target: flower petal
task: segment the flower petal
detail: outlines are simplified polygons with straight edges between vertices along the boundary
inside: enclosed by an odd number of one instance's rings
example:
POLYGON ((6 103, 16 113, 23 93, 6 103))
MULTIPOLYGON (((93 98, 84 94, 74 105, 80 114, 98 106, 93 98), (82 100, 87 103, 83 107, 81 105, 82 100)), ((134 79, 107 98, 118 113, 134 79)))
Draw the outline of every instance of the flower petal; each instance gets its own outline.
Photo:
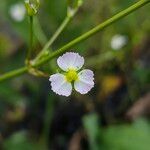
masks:
POLYGON ((51 83, 52 90, 57 94, 60 95, 67 96, 71 95, 72 90, 72 86, 71 83, 67 82, 66 78, 63 74, 57 73, 58 74, 51 75, 49 79, 49 80, 51 83))
POLYGON ((83 70, 82 71, 78 73, 78 78, 77 82, 76 80, 74 84, 75 90, 82 94, 85 94, 89 92, 94 86, 94 75, 92 71, 87 69, 83 70))
POLYGON ((82 65, 83 67, 84 62, 84 58, 82 57, 77 53, 72 52, 68 52, 64 54, 57 59, 57 63, 60 68, 65 71, 69 71, 67 70, 72 69, 78 70, 81 69, 82 65))

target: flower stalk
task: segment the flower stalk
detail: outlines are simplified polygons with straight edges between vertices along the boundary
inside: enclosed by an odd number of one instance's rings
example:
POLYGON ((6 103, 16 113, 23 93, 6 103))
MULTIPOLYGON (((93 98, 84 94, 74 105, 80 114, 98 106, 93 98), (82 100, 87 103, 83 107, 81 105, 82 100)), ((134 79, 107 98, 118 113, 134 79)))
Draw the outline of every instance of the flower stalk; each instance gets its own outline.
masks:
POLYGON ((30 65, 30 60, 32 52, 33 46, 33 18, 37 13, 40 5, 40 1, 38 0, 25 0, 25 5, 27 14, 29 17, 29 30, 30 34, 29 39, 30 39, 29 48, 27 52, 27 56, 25 61, 26 65, 30 65))
POLYGON ((28 65, 31 58, 32 51, 33 47, 33 16, 29 16, 29 33, 30 31, 29 35, 30 34, 29 38, 30 37, 29 47, 27 52, 26 63, 28 65))
POLYGON ((53 35, 50 39, 46 44, 44 47, 34 60, 33 62, 35 65, 36 61, 37 63, 39 59, 45 56, 45 53, 47 56, 47 53, 48 55, 51 50, 49 48, 55 41, 65 28, 71 20, 73 18, 68 16, 64 19, 64 20, 60 26, 53 35))
POLYGON ((79 8, 79 6, 80 8, 82 4, 82 0, 75 0, 73 7, 71 4, 72 4, 71 1, 73 0, 68 0, 68 3, 67 14, 65 18, 59 27, 47 43, 41 51, 37 56, 33 62, 34 65, 36 62, 39 62, 37 61, 45 55, 46 52, 46 54, 50 52, 50 51, 49 47, 53 44, 58 37, 67 26, 75 15, 79 8))

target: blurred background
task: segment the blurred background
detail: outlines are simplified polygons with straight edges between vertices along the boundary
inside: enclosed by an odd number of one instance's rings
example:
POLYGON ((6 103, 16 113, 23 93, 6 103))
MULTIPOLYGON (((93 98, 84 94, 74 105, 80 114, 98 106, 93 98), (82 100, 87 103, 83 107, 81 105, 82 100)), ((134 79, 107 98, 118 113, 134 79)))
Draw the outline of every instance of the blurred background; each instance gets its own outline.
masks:
MULTIPOLYGON (((150 17, 149 12, 150 6, 146 5, 135 12, 108 27, 89 39, 72 48, 85 57, 85 67, 93 70, 95 74, 95 87, 86 95, 81 95, 75 92, 68 98, 56 95, 51 91, 50 84, 47 78, 40 78, 25 74, 25 75, 0 83, 0 149, 5 150, 86 150, 149 150, 150 146, 150 72, 150 17)), ((25 13, 25 9, 23 4, 23 0, 0 0, 0 74, 15 69, 24 65, 25 56, 29 43, 29 19, 25 13)), ((103 21, 137 1, 138 0, 85 0, 83 5, 74 18, 64 31, 54 43, 51 49, 55 50, 103 21)), ((66 0, 42 0, 38 15, 34 18, 34 29, 35 33, 34 40, 34 57, 53 34, 65 17, 67 6, 66 0)), ((57 71, 55 60, 40 69, 50 74, 57 71)))

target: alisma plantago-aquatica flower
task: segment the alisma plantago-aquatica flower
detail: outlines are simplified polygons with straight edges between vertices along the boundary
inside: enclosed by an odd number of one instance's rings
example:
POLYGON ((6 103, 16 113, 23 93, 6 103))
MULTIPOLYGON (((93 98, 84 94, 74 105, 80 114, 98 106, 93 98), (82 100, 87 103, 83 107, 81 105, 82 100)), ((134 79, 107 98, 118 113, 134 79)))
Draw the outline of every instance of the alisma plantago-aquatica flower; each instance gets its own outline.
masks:
POLYGON ((71 52, 67 52, 58 58, 57 61, 58 66, 62 69, 63 72, 61 73, 57 73, 50 76, 49 80, 51 83, 51 87, 54 92, 59 95, 66 96, 67 96, 71 95, 73 89, 73 85, 76 91, 82 94, 85 94, 89 92, 94 86, 94 74, 92 70, 86 69, 81 70, 81 69, 84 64, 84 58, 82 57, 77 53, 71 52))

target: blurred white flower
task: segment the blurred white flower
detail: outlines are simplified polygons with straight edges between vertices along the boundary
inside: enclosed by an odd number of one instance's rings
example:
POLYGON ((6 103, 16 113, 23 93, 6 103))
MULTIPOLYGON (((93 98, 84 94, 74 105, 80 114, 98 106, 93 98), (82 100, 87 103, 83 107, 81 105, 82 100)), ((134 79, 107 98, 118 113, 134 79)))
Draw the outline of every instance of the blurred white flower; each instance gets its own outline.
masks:
POLYGON ((117 34, 113 36, 111 40, 111 48, 115 50, 119 50, 124 47, 127 43, 128 39, 127 36, 118 34, 117 34))
POLYGON ((82 57, 77 53, 71 52, 67 52, 58 58, 57 61, 58 66, 65 72, 63 73, 57 73, 50 76, 49 80, 51 83, 52 90, 57 94, 60 95, 67 96, 71 95, 72 91, 72 86, 74 86, 75 90, 80 93, 83 94, 85 94, 89 92, 94 86, 94 76, 93 71, 92 71, 88 69, 84 69, 81 71, 79 71, 82 67, 84 63, 84 58, 82 57))
POLYGON ((13 5, 10 7, 9 13, 12 19, 18 22, 24 21, 23 20, 25 16, 26 10, 25 11, 25 7, 22 3, 18 3, 13 5))

